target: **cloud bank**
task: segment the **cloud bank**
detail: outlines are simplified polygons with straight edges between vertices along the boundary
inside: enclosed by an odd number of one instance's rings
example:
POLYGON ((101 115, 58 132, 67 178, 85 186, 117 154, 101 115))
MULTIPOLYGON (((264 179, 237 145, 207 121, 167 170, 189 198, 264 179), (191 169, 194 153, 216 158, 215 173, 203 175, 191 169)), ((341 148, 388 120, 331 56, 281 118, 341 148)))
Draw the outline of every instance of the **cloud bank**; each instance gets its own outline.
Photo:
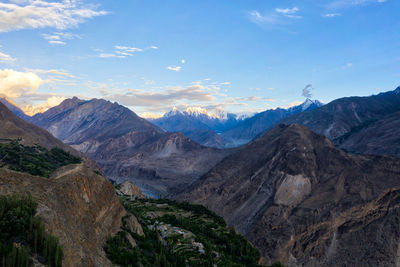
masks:
POLYGON ((14 1, 14 3, 8 3, 0 2, 0 32, 5 32, 22 29, 32 29, 49 27, 61 30, 77 27, 80 24, 94 17, 107 14, 107 12, 103 10, 96 10, 95 6, 85 5, 81 1, 75 0, 64 0, 60 2, 50 2, 42 0, 27 0, 25 1, 14 1))
POLYGON ((13 99, 29 93, 34 93, 43 82, 43 80, 36 74, 32 72, 20 72, 9 69, 0 70, 0 95, 6 97, 13 99))

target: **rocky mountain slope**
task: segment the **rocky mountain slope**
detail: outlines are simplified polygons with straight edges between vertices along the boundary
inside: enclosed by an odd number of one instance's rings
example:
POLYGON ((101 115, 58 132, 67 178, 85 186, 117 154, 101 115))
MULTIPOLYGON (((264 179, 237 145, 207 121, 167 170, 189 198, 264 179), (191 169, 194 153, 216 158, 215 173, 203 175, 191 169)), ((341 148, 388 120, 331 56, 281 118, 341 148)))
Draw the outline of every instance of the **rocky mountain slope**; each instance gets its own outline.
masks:
POLYGON ((84 160, 85 164, 95 169, 99 169, 98 168, 97 164, 90 159, 88 157, 53 137, 50 133, 43 129, 27 122, 17 116, 7 108, 4 104, 0 103, 0 139, 11 140, 17 139, 21 139, 22 144, 31 146, 37 144, 49 149, 57 147, 69 152, 75 156, 80 157, 84 160))
POLYGON ((101 99, 95 99, 88 101, 81 100, 75 97, 64 101, 59 105, 50 109, 46 112, 37 114, 30 119, 31 123, 46 129, 56 137, 64 142, 68 144, 79 144, 89 139, 98 140, 103 140, 118 137, 134 131, 137 132, 144 132, 156 134, 164 133, 161 129, 139 117, 135 113, 124 107, 114 103, 101 99))
POLYGON ((263 133, 269 129, 275 126, 279 121, 288 116, 306 111, 309 111, 317 108, 323 105, 322 103, 317 100, 305 99, 307 100, 300 105, 285 109, 278 108, 264 111, 242 121, 236 126, 223 133, 222 136, 226 142, 228 146, 236 146, 247 143, 259 135, 263 133))
MULTIPOLYGON (((111 264, 106 257, 103 247, 108 237, 118 231, 121 225, 121 218, 125 215, 125 211, 120 202, 111 183, 84 164, 67 165, 58 169, 51 174, 49 178, 38 176, 33 176, 25 172, 10 171, 3 163, 0 169, 0 195, 25 194, 31 194, 34 200, 38 202, 38 215, 42 218, 47 230, 58 238, 63 249, 64 255, 64 266, 110 266, 111 264)), ((24 146, 34 146, 38 153, 43 150, 39 146, 45 147, 50 149, 56 147, 67 150, 79 156, 79 153, 65 145, 43 129, 28 123, 17 117, 2 104, 0 104, 0 122, 2 126, 0 130, 1 143, 5 144, 15 139, 19 139, 24 146)), ((13 157, 22 158, 16 149, 13 157)), ((40 158, 39 164, 50 164, 40 158)), ((23 162, 19 161, 15 164, 26 164, 23 162)))
POLYGON ((109 178, 119 181, 130 180, 142 187, 153 192, 157 195, 170 193, 177 186, 187 184, 207 171, 217 162, 230 152, 204 147, 179 133, 167 133, 156 126, 139 117, 132 111, 118 104, 100 99, 94 99, 86 101, 75 98, 63 101, 60 105, 50 109, 42 114, 35 115, 31 121, 37 125, 45 128, 56 137, 80 151, 86 154, 103 168, 109 178))
POLYGON ((262 251, 267 263, 280 261, 291 266, 355 266, 364 265, 395 266, 398 261, 398 245, 400 241, 400 221, 396 219, 400 212, 399 200, 400 194, 400 159, 390 157, 353 155, 336 148, 327 138, 312 132, 303 126, 280 124, 255 141, 241 148, 223 160, 177 197, 205 205, 224 217, 230 225, 234 226, 262 251))
POLYGON ((304 125, 316 133, 324 135, 335 142, 335 144, 351 152, 361 153, 384 154, 390 154, 400 156, 400 128, 397 127, 400 113, 400 86, 396 90, 365 97, 349 97, 338 99, 318 109, 311 111, 298 114, 282 120, 283 123, 296 123, 304 125))
POLYGON ((16 115, 21 118, 25 120, 28 120, 29 118, 29 116, 24 113, 20 108, 9 99, 8 99, 4 97, 0 97, 0 102, 3 104, 11 111, 16 115))
POLYGON ((49 178, 34 176, 28 174, 11 171, 4 169, 0 169, 0 195, 19 194, 31 194, 38 203, 38 216, 42 218, 47 230, 58 238, 63 249, 64 257, 63 266, 112 266, 107 258, 103 249, 108 237, 118 231, 121 225, 121 218, 125 215, 125 211, 120 202, 111 183, 103 177, 96 174, 90 169, 82 165, 71 165, 61 168, 49 178))
POLYGON ((400 157, 400 111, 399 111, 383 117, 376 121, 373 120, 363 124, 362 127, 357 128, 335 141, 336 143, 340 144, 340 147, 348 151, 351 151, 363 154, 367 154, 394 155, 400 157))

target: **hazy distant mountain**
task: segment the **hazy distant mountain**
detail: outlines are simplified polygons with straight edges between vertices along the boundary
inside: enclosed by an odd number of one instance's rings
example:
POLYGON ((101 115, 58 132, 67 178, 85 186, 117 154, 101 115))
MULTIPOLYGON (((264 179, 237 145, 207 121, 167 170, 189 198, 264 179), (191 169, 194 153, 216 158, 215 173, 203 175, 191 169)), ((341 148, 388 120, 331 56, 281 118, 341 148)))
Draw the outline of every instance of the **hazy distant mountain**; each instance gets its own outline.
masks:
POLYGON ((278 260, 289 266, 393 266, 397 263, 398 255, 400 217, 400 161, 393 157, 352 155, 338 149, 325 137, 312 132, 304 126, 280 124, 256 140, 240 148, 234 153, 227 157, 194 183, 177 198, 206 205, 224 218, 251 241, 256 247, 260 248, 267 264, 278 260))
POLYGON ((180 111, 176 108, 166 113, 163 117, 156 119, 150 119, 151 122, 157 125, 166 131, 171 132, 181 132, 193 140, 203 145, 213 147, 217 147, 221 148, 225 146, 225 142, 219 134, 233 127, 245 117, 218 110, 213 113, 209 113, 206 109, 195 107, 190 107, 183 111, 180 111))
POLYGON ((365 97, 349 97, 337 99, 322 107, 313 111, 305 112, 284 119, 282 123, 298 123, 306 126, 313 131, 317 133, 322 134, 333 140, 335 144, 351 152, 378 154, 390 154, 400 156, 400 86, 396 90, 365 97))
POLYGON ((200 145, 181 134, 166 133, 161 129, 146 120, 139 117, 132 111, 118 104, 101 99, 83 100, 74 98, 65 100, 61 104, 31 118, 33 123, 46 129, 62 141, 85 153, 99 164, 110 178, 120 181, 130 180, 141 186, 152 190, 157 194, 167 194, 176 186, 188 183, 210 169, 213 165, 224 157, 230 151, 223 151, 216 149, 204 147, 200 145))
POLYGON ((247 143, 259 135, 276 125, 279 121, 288 116, 302 112, 312 110, 322 106, 323 104, 317 100, 306 99, 301 105, 296 106, 286 109, 282 109, 280 108, 268 110, 257 114, 244 120, 239 122, 236 126, 223 133, 222 137, 226 142, 230 146, 236 146, 247 143))
POLYGON ((301 112, 314 109, 323 105, 317 100, 312 100, 308 99, 300 105, 286 109, 279 109, 269 110, 250 116, 238 115, 221 111, 214 113, 207 112, 207 110, 199 108, 189 108, 184 111, 180 111, 175 108, 160 118, 156 119, 149 120, 163 129, 170 132, 182 132, 187 136, 203 145, 213 147, 223 148, 224 147, 235 147, 247 143, 257 136, 275 125, 279 121, 287 116, 301 112))

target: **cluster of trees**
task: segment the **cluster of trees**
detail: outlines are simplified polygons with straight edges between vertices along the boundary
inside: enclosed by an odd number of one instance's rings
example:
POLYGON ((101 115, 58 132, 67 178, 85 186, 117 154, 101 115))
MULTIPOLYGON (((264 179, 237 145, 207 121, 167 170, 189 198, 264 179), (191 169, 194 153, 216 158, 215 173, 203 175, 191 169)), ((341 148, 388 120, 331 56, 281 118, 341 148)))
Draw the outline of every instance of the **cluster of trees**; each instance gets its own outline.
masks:
POLYGON ((207 255, 211 257, 213 251, 217 251, 220 256, 220 260, 219 265, 224 266, 258 266, 258 262, 260 255, 259 251, 255 248, 242 236, 236 233, 233 228, 228 229, 225 225, 215 221, 205 220, 199 216, 192 216, 188 217, 180 216, 176 216, 172 214, 167 214, 159 218, 159 220, 164 222, 187 230, 195 234, 197 240, 203 244, 207 255))
POLYGON ((30 195, 14 195, 10 196, 0 196, 0 265, 17 267, 21 266, 29 266, 31 262, 30 257, 35 256, 41 263, 56 267, 62 266, 63 252, 57 238, 45 232, 45 228, 43 223, 39 217, 35 216, 36 212, 37 204, 30 195))
POLYGON ((123 266, 163 266, 168 267, 176 266, 180 267, 189 266, 212 266, 216 263, 220 266, 230 266, 234 267, 253 266, 259 266, 258 261, 260 257, 259 251, 251 245, 248 241, 238 234, 232 229, 227 228, 224 220, 213 212, 200 205, 194 205, 187 202, 178 202, 166 199, 156 199, 137 200, 133 202, 129 200, 125 199, 123 203, 127 211, 135 215, 139 220, 142 225, 145 235, 140 237, 126 228, 115 236, 109 239, 105 248, 108 258, 114 263, 123 266), (150 230, 145 226, 149 224, 153 224, 156 220, 165 223, 190 231, 196 235, 195 240, 203 244, 205 249, 205 253, 200 253, 192 249, 186 249, 182 246, 177 249, 176 245, 179 241, 166 239, 166 243, 160 239, 160 233, 156 230, 150 230), (146 215, 147 211, 167 211, 164 216, 153 219, 148 219, 146 215), (127 238, 128 233, 136 240, 136 246, 132 247, 127 238), (167 206, 157 207, 156 204, 168 204, 167 206), (186 216, 190 212, 191 216, 186 216))
POLYGON ((26 172, 32 175, 47 177, 58 168, 69 164, 80 163, 81 159, 72 155, 69 153, 59 148, 54 148, 50 150, 40 146, 25 146, 20 144, 18 140, 14 140, 9 143, 0 144, 0 167, 6 166, 11 169, 17 171, 26 172))

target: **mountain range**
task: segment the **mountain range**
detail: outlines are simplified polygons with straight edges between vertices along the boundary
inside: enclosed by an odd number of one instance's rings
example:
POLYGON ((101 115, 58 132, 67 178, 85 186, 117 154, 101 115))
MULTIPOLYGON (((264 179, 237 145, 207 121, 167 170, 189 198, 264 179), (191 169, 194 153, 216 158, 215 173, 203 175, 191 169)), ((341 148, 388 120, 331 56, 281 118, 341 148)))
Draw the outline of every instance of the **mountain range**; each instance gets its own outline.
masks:
POLYGON ((220 148, 231 147, 235 147, 248 142, 258 135, 264 132, 275 125, 280 120, 288 116, 320 107, 323 104, 317 100, 306 99, 306 101, 300 105, 285 109, 278 108, 269 110, 250 116, 239 116, 235 114, 219 111, 216 113, 208 113, 205 109, 197 108, 189 108, 184 111, 180 111, 176 108, 166 113, 163 117, 156 119, 148 119, 150 121, 166 131, 173 132, 181 132, 193 140, 203 145, 207 146, 220 148))
POLYGON ((296 123, 304 125, 316 133, 324 135, 330 139, 339 147, 353 153, 372 154, 378 154, 382 155, 386 154, 400 156, 400 123, 399 119, 400 111, 400 86, 394 90, 366 97, 346 97, 335 100, 315 110, 300 113, 296 115, 285 118, 280 122, 288 124, 296 123))
MULTIPOLYGON (((287 109, 266 110, 246 119, 228 114, 211 115, 203 110, 191 109, 181 112, 175 109, 156 120, 148 121, 139 117, 132 111, 118 104, 101 99, 83 100, 76 98, 69 99, 43 113, 31 117, 24 115, 20 109, 11 103, 5 103, 17 116, 0 103, 0 138, 6 142, 17 139, 24 145, 41 145, 49 149, 57 147, 83 158, 85 165, 63 167, 52 175, 56 180, 47 184, 28 175, 14 181, 10 179, 0 185, 1 192, 25 192, 34 187, 38 197, 55 199, 52 209, 59 210, 66 202, 58 186, 67 186, 75 188, 67 194, 69 198, 80 199, 76 194, 86 199, 84 192, 87 181, 79 180, 82 175, 97 182, 89 196, 90 201, 112 206, 111 210, 104 211, 96 206, 93 217, 105 212, 105 223, 111 226, 109 234, 115 232, 119 224, 110 220, 108 215, 123 216, 124 210, 115 202, 107 181, 101 176, 94 173, 87 165, 100 166, 108 178, 119 183, 129 180, 155 195, 167 196, 204 205, 223 217, 232 226, 260 249, 267 264, 279 261, 288 266, 359 266, 364 265, 395 266, 398 261, 400 192, 400 86, 392 91, 365 97, 344 97, 323 105, 319 101, 307 100, 301 105, 287 109), (110 201, 93 199, 102 190, 106 190, 110 201), (36 191, 54 185, 45 197, 36 191), (221 149, 203 146, 200 142, 209 146, 236 147, 221 149), (69 184, 69 180, 83 186, 77 188, 69 184), (18 184, 25 182, 28 187, 19 188, 18 184)), ((102 250, 95 250, 97 255, 84 260, 90 262, 96 257, 106 263, 102 250)), ((0 178, 15 176, 13 172, 0 169, 0 178)), ((73 254, 72 245, 79 240, 63 241, 73 254)), ((96 236, 96 249, 104 239, 104 235, 96 236)), ((85 210, 83 202, 77 200, 74 204, 85 210)), ((47 225, 51 231, 56 231, 48 219, 47 225)), ((88 227, 89 222, 82 220, 82 227, 88 227)), ((78 235, 82 228, 73 228, 78 235)), ((98 230, 105 226, 99 223, 98 230)), ((86 244, 81 242, 76 249, 86 244)))
POLYGON ((143 188, 151 191, 158 195, 170 194, 177 187, 188 184, 208 170, 230 152, 226 150, 221 150, 202 146, 186 137, 181 133, 173 133, 167 132, 136 115, 133 111, 118 104, 101 99, 81 100, 75 97, 64 101, 59 105, 27 119, 32 123, 46 129, 57 138, 87 155, 101 166, 108 177, 113 180, 118 181, 130 180, 143 188))

